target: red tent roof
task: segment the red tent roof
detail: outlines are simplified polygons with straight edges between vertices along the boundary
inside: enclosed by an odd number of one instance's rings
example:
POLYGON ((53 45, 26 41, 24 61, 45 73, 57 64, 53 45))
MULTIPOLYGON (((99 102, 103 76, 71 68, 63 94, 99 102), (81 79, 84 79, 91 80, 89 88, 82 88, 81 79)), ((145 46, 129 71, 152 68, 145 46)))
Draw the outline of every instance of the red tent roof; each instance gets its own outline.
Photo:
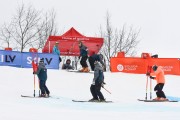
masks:
POLYGON ((79 56, 79 52, 78 41, 82 41, 84 45, 88 47, 89 53, 90 55, 93 52, 98 53, 101 48, 103 44, 103 38, 91 37, 87 37, 81 34, 76 30, 72 27, 72 28, 62 35, 60 36, 49 36, 49 37, 43 49, 43 52, 48 52, 46 53, 50 52, 51 53, 54 45, 58 40, 59 44, 59 47, 61 55, 78 56, 79 56))
POLYGON ((72 27, 72 28, 62 35, 62 37, 68 37, 66 36, 71 37, 85 37, 85 36, 81 34, 76 30, 72 27))

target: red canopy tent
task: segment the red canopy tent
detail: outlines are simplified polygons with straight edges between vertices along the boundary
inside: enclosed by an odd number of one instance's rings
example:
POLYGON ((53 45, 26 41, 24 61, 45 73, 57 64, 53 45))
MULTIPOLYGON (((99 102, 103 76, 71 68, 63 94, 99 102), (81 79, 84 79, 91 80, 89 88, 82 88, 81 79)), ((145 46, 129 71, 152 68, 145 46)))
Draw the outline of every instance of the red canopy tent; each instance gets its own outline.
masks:
POLYGON ((87 37, 81 34, 72 27, 72 28, 65 33, 61 36, 49 36, 48 40, 47 40, 45 45, 42 51, 42 52, 51 53, 55 42, 59 42, 59 48, 61 55, 70 56, 79 56, 79 50, 78 41, 82 41, 85 46, 87 46, 87 47, 89 51, 89 55, 94 52, 97 53, 98 53, 103 44, 103 38, 89 37, 87 37))

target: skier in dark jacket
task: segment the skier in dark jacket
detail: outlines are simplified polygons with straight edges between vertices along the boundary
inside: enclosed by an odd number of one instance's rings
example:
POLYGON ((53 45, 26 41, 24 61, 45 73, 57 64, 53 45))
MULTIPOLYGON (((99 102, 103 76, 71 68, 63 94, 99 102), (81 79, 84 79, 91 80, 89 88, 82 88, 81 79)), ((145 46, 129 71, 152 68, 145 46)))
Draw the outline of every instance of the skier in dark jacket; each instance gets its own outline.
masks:
POLYGON ((44 59, 41 59, 39 63, 37 72, 35 72, 33 73, 38 75, 36 76, 38 76, 40 85, 41 93, 40 97, 49 97, 50 92, 49 91, 46 85, 47 75, 47 70, 44 63, 44 59))
POLYGON ((93 97, 93 98, 88 101, 96 102, 98 101, 103 102, 105 101, 104 97, 100 90, 101 90, 101 87, 103 87, 104 81, 103 67, 102 67, 101 63, 100 63, 97 61, 95 61, 94 65, 95 63, 94 76, 93 81, 90 88, 91 93, 93 97))
POLYGON ((88 67, 87 62, 86 62, 88 58, 88 50, 86 46, 81 42, 83 41, 79 41, 79 44, 80 54, 79 58, 81 58, 80 65, 81 63, 82 69, 81 68, 80 72, 89 72, 90 71, 88 67))
POLYGON ((106 69, 104 68, 106 68, 104 63, 103 60, 103 55, 101 54, 95 54, 95 52, 91 52, 91 56, 88 58, 90 65, 92 71, 94 71, 94 66, 95 68, 94 63, 95 61, 99 61, 102 65, 103 66, 103 70, 106 71, 106 69))

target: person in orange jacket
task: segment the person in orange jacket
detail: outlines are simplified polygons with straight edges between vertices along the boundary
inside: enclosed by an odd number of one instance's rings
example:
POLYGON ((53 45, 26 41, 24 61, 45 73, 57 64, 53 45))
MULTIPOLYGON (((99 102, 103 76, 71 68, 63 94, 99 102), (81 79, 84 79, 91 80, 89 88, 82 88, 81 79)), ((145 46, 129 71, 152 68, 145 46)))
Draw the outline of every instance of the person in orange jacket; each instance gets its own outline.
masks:
POLYGON ((162 90, 164 86, 165 82, 164 72, 161 66, 153 65, 152 68, 154 72, 150 73, 147 73, 148 76, 150 76, 150 78, 156 80, 157 81, 157 85, 154 87, 154 91, 156 91, 156 93, 157 97, 153 100, 169 100, 167 99, 166 98, 166 97, 163 91, 162 90), (153 77, 154 76, 156 77, 153 77))

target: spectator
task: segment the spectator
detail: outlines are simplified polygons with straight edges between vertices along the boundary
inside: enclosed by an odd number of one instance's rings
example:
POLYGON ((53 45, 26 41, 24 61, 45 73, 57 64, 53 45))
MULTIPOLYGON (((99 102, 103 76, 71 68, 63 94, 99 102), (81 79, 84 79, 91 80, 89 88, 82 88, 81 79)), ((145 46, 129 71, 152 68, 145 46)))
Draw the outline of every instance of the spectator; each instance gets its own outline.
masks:
POLYGON ((53 49, 52 53, 55 54, 57 54, 59 57, 59 64, 62 60, 60 56, 59 43, 60 42, 56 42, 53 48, 53 49))
POLYGON ((69 59, 67 59, 65 64, 63 64, 62 69, 73 69, 73 67, 71 65, 71 60, 69 59))

